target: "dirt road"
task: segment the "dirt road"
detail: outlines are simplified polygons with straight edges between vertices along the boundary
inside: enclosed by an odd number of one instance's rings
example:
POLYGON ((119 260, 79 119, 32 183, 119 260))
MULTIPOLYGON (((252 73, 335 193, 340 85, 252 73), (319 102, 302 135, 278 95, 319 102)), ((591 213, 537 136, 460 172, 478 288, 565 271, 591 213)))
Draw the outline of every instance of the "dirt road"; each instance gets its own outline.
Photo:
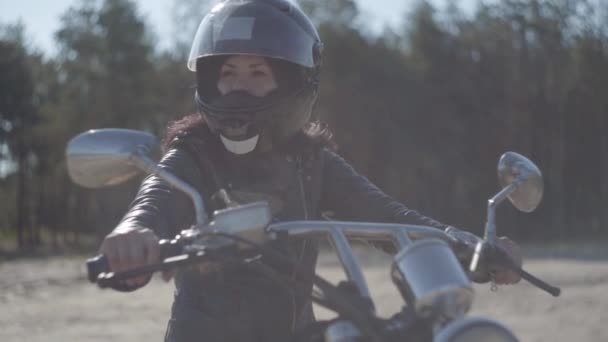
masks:
MULTIPOLYGON (((85 281, 83 263, 81 259, 56 257, 43 260, 23 260, 0 263, 0 341, 40 342, 59 341, 81 341, 85 342, 108 341, 161 341, 163 336, 172 296, 173 286, 155 278, 147 287, 130 294, 117 293, 109 290, 100 290, 85 281)), ((526 269, 563 289, 563 295, 557 299, 524 283, 502 287, 495 293, 490 291, 489 285, 476 285, 476 297, 473 310, 474 315, 485 315, 498 319, 513 329, 523 341, 608 341, 608 259, 596 258, 560 258, 552 259, 528 258, 526 269)), ((367 278, 380 315, 387 316, 398 310, 401 304, 400 297, 388 277, 389 259, 377 253, 363 255, 367 278)), ((333 257, 325 256, 321 260, 319 269, 322 276, 335 280, 344 278, 333 257)), ((328 312, 316 311, 319 315, 326 316, 328 312)))

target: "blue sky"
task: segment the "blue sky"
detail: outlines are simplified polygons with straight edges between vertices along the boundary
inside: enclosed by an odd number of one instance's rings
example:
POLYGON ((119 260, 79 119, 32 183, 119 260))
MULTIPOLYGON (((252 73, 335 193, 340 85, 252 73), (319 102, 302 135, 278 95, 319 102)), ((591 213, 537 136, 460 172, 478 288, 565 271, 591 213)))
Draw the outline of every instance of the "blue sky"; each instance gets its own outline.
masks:
MULTIPOLYGON (((71 5, 79 0, 0 0, 0 23, 14 22, 20 18, 25 25, 27 35, 32 45, 47 53, 53 53, 54 49, 53 33, 59 28, 59 17, 71 5)), ((386 24, 398 26, 405 11, 414 4, 417 0, 358 0, 360 8, 369 20, 373 28, 382 27, 386 24)), ((136 0, 141 14, 145 16, 156 32, 161 45, 168 44, 171 32, 170 11, 172 0, 157 1, 149 0, 136 0)), ((471 8, 476 0, 460 0, 463 6, 471 8)), ((441 7, 445 0, 433 0, 441 7)))

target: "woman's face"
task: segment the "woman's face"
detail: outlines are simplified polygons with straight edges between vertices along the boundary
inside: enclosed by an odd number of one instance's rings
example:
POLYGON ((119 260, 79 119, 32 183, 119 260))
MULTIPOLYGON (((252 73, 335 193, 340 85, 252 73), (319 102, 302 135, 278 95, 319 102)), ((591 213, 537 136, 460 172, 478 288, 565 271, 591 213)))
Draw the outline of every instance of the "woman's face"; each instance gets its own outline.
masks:
POLYGON ((217 86, 221 95, 225 95, 232 91, 245 91, 255 96, 261 97, 276 89, 277 85, 275 77, 266 59, 258 56, 236 55, 228 58, 221 67, 217 86))

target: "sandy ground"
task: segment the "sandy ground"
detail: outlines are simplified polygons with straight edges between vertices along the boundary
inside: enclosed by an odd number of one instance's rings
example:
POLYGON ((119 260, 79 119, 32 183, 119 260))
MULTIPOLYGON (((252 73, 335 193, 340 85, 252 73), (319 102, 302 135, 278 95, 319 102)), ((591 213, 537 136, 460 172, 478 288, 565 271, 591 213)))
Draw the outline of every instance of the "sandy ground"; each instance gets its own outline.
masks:
MULTIPOLYGON (((127 294, 98 289, 85 280, 83 260, 76 258, 54 257, 41 260, 19 260, 0 263, 0 341, 44 342, 53 341, 161 341, 163 336, 172 298, 173 286, 155 278, 146 288, 127 294)), ((522 341, 608 341, 608 258, 590 252, 583 246, 568 254, 548 257, 532 247, 527 250, 526 269, 563 289, 562 297, 555 298, 523 282, 515 286, 501 286, 497 292, 491 292, 489 285, 476 285, 476 298, 471 315, 483 315, 497 319, 513 329, 522 341)), ((388 316, 397 311, 403 303, 388 276, 390 259, 377 252, 366 252, 361 255, 369 285, 380 315, 388 316)), ((324 254, 319 265, 320 274, 332 280, 342 279, 343 275, 334 258, 324 254)), ((328 312, 317 310, 318 315, 326 317, 328 312)))

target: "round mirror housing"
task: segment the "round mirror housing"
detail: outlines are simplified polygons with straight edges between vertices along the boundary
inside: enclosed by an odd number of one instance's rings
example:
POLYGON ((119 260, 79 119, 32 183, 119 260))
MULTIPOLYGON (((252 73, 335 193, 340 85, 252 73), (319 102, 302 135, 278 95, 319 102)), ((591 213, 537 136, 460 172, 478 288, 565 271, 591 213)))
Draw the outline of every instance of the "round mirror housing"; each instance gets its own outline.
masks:
POLYGON ((131 160, 133 154, 139 151, 149 155, 157 154, 160 145, 157 138, 153 135, 145 132, 125 129, 98 129, 85 132, 73 138, 68 144, 66 150, 67 167, 70 178, 76 183, 87 188, 100 188, 120 184, 142 172, 131 160))
POLYGON ((514 152, 506 152, 500 158, 498 164, 498 176, 500 184, 504 188, 516 183, 516 188, 507 196, 512 204, 519 210, 525 212, 530 212, 534 211, 542 199, 543 193, 543 180, 541 172, 534 163, 524 156, 514 152))

